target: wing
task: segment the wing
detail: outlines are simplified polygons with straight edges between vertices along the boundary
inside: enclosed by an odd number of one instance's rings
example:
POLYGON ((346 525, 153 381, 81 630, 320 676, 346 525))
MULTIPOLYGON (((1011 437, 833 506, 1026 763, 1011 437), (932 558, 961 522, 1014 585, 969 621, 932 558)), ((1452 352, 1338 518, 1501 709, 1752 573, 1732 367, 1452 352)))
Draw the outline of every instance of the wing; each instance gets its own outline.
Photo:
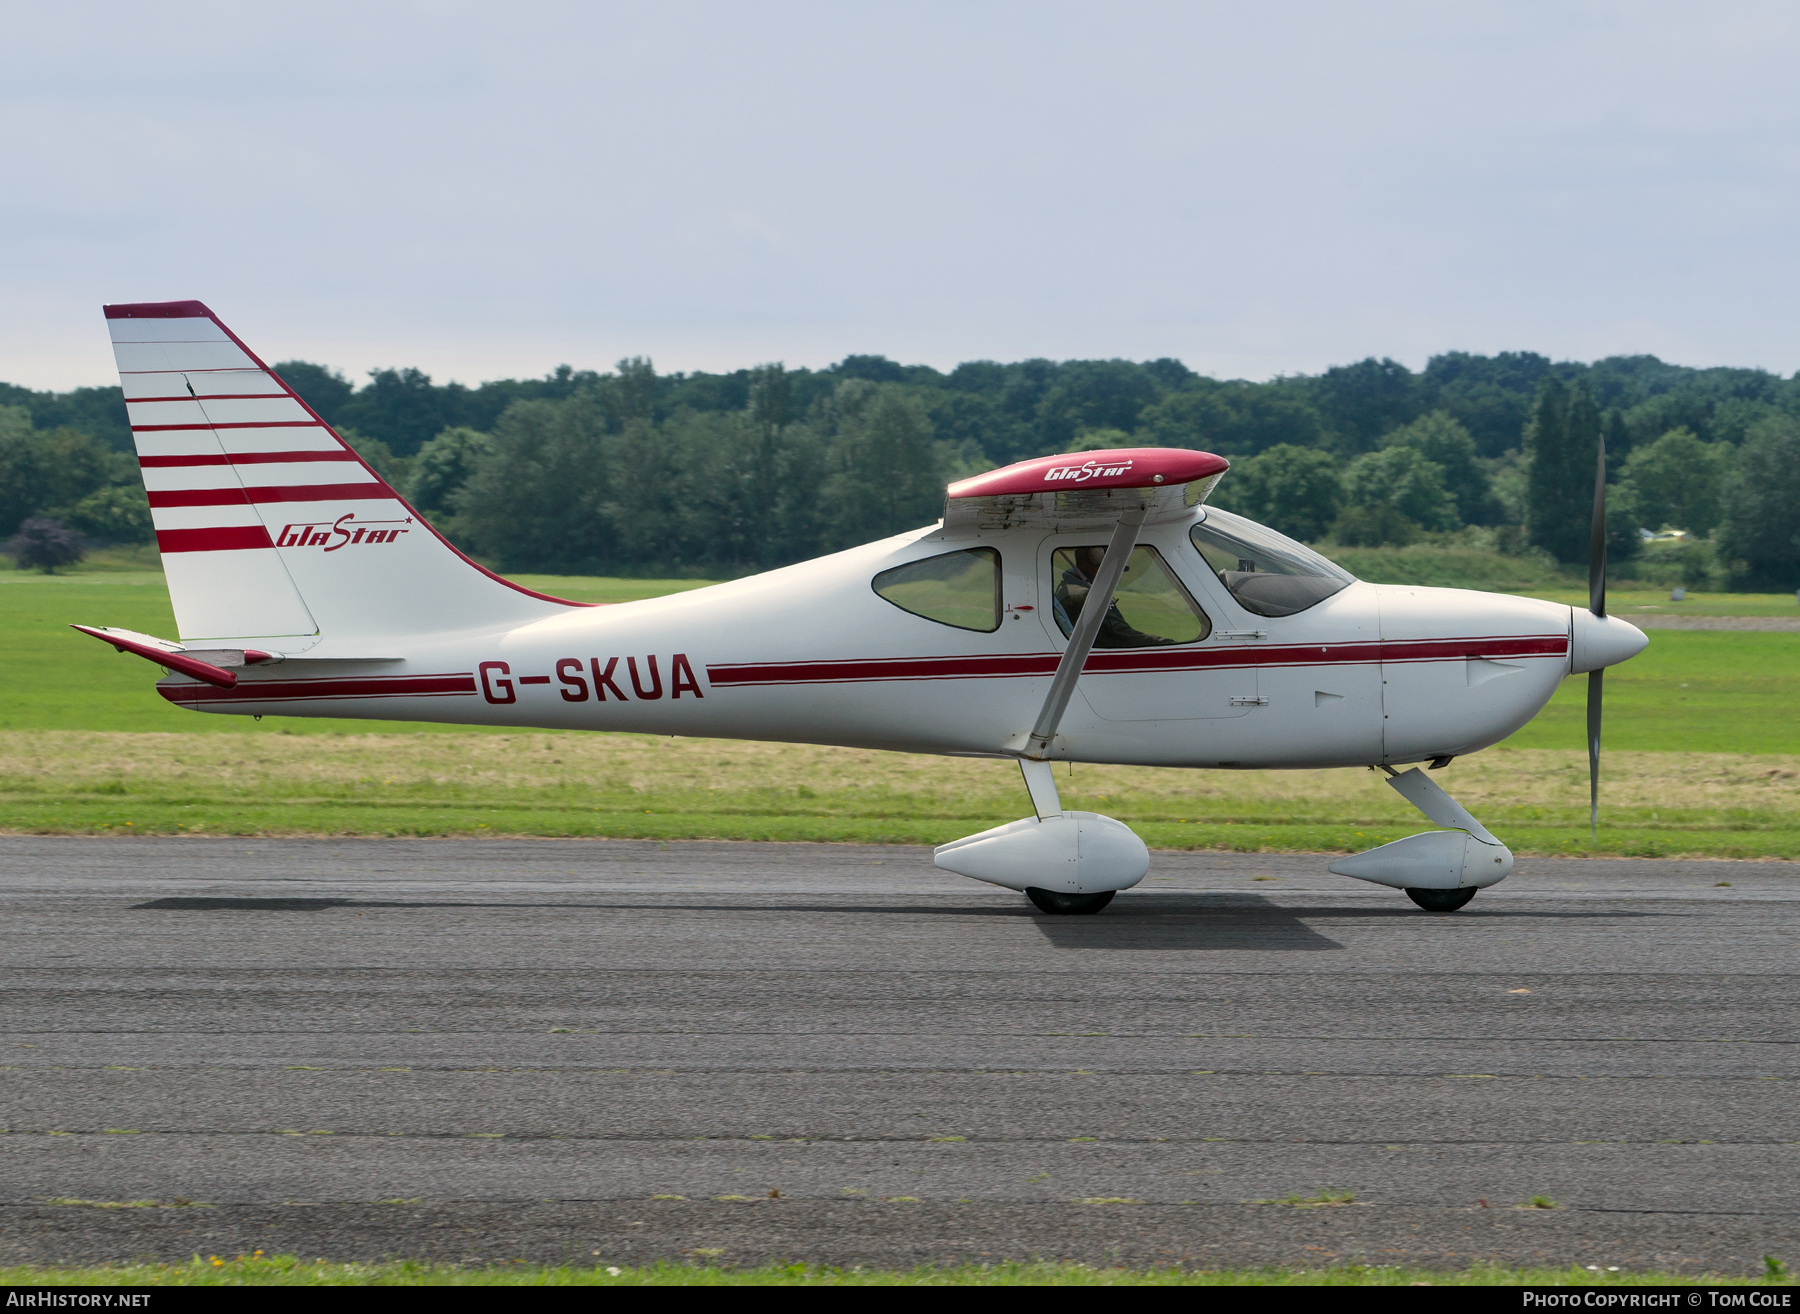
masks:
POLYGON ((955 538, 1014 528, 1113 529, 1126 512, 1143 512, 1142 524, 1181 517, 1203 502, 1230 464, 1215 454, 1182 449, 1130 448, 1035 458, 960 481, 948 487, 942 537, 955 538))

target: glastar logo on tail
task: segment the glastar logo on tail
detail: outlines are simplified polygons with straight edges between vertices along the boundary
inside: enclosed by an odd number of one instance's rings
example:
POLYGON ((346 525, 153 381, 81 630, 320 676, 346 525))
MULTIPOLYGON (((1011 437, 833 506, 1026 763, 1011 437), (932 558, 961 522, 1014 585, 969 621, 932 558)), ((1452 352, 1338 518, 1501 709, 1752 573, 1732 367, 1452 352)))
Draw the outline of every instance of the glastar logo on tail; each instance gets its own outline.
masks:
POLYGON ((1045 482, 1060 481, 1082 482, 1095 477, 1123 475, 1130 470, 1133 462, 1129 460, 1111 464, 1090 460, 1079 466, 1053 467, 1045 472, 1044 478, 1045 482))
POLYGON ((320 546, 327 553, 349 545, 390 543, 410 530, 403 527, 413 524, 411 518, 357 522, 353 513, 347 513, 333 522, 318 522, 284 525, 275 546, 280 547, 320 546))

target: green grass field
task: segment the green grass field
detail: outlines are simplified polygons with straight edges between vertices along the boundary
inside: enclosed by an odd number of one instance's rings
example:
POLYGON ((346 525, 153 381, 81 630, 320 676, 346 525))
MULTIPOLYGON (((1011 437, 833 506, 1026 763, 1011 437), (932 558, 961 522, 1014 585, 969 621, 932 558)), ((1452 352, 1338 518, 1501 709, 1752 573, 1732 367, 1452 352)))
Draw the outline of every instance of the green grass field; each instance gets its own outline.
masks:
MULTIPOLYGON (((1770 616, 1800 618, 1800 602, 1792 594, 1691 593, 1681 602, 1672 601, 1667 590, 1609 589, 1607 604, 1610 613, 1630 620, 1634 614, 1656 614, 1678 616, 1770 616)), ((1521 594, 1585 608, 1589 602, 1585 585, 1578 588, 1519 589, 1521 594)))
MULTIPOLYGON (((1800 753, 1800 633, 1654 630, 1645 653, 1605 673, 1605 747, 1615 750, 1768 753, 1800 753)), ((1506 742, 1509 747, 1549 748, 1585 744, 1586 675, 1566 679, 1543 712, 1506 742)))
MULTIPOLYGON (((356 834, 399 835, 499 834, 937 843, 1019 816, 1023 803, 1015 772, 1005 764, 775 745, 268 717, 261 721, 180 711, 153 693, 157 668, 65 628, 73 620, 172 635, 173 621, 160 572, 103 568, 58 577, 0 572, 0 829, 49 833, 356 834)), ((1788 782, 1800 771, 1800 634, 1655 630, 1647 653, 1607 674, 1605 825, 1596 848, 1586 832, 1583 676, 1566 682, 1542 713, 1503 746, 1457 763, 1439 778, 1521 852, 1800 857, 1800 799, 1788 782)), ((1125 819, 1154 847, 1326 851, 1359 849, 1418 830, 1419 818, 1367 772, 1193 772, 1081 767, 1064 783, 1066 801, 1125 819)), ((583 601, 622 601, 700 586, 703 582, 525 576, 528 586, 583 601)), ((1774 607, 1771 599, 1711 595, 1713 606, 1774 607)))
MULTIPOLYGON (((103 569, 53 575, 0 570, 0 670, 6 673, 5 689, 0 689, 0 730, 47 728, 218 733, 241 733, 257 724, 245 718, 198 715, 174 708, 152 691, 159 670, 68 628, 71 623, 114 626, 172 638, 177 630, 161 571, 103 569)), ((516 579, 527 587, 579 602, 618 603, 700 587, 709 582, 526 575, 516 579)), ((367 732, 375 722, 285 719, 286 727, 301 733, 367 732)), ((468 727, 423 727, 469 734, 468 727)), ((409 733, 422 728, 408 723, 409 733)))

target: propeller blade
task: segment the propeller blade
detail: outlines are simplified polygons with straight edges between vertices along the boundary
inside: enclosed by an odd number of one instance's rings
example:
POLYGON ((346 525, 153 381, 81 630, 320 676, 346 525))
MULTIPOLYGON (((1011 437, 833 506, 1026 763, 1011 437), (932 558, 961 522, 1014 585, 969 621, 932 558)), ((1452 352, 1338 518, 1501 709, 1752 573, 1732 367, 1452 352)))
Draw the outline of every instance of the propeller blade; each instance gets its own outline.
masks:
MULTIPOLYGON (((1603 434, 1599 438, 1590 540, 1589 586, 1590 610, 1596 618, 1605 618, 1606 611, 1605 448, 1603 434)), ((1587 704, 1587 729, 1590 766, 1590 826, 1593 842, 1597 844, 1597 826, 1604 667, 1590 671, 1587 704)))
POLYGON ((1587 712, 1588 749, 1590 764, 1590 822, 1592 838, 1597 845, 1597 821, 1600 772, 1600 749, 1604 668, 1589 672, 1587 712))
POLYGON ((1597 617, 1604 618, 1606 614, 1606 536, 1605 497, 1605 459, 1604 438, 1603 434, 1599 442, 1590 541, 1589 581, 1590 611, 1597 617))

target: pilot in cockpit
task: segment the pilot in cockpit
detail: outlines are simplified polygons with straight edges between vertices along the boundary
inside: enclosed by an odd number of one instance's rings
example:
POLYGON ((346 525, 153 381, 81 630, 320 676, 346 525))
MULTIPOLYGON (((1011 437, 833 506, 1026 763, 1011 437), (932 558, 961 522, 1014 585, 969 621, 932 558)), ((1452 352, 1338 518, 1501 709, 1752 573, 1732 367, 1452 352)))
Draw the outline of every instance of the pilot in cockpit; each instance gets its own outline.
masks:
MULTIPOLYGON (((1071 629, 1078 620, 1106 551, 1102 545, 1074 549, 1073 566, 1065 571, 1053 593, 1060 620, 1065 619, 1071 629)), ((1170 645, 1177 640, 1147 634, 1131 626, 1122 616, 1116 598, 1109 606, 1094 642, 1094 648, 1133 648, 1170 645)))

